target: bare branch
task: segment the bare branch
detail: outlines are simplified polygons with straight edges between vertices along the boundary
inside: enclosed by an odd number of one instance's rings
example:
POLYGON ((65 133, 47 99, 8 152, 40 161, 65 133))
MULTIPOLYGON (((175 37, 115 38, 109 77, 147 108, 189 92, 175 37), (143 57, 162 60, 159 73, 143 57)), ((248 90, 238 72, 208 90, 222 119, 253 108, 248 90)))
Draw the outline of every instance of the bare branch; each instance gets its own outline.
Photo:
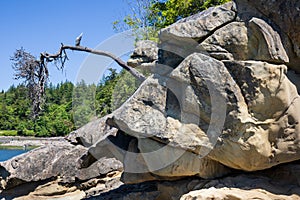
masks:
POLYGON ((80 46, 80 42, 82 35, 80 35, 76 42, 78 46, 73 46, 65 45, 61 44, 59 51, 55 54, 50 54, 46 52, 40 54, 39 60, 36 58, 22 48, 16 51, 14 55, 11 59, 13 62, 13 68, 15 71, 15 79, 23 79, 25 83, 29 89, 29 96, 32 102, 32 115, 34 119, 38 116, 42 108, 44 101, 45 86, 47 82, 49 74, 47 64, 50 62, 55 62, 56 66, 59 70, 63 70, 65 62, 68 58, 66 52, 66 50, 80 51, 89 53, 108 57, 112 59, 116 62, 123 68, 132 74, 137 79, 142 82, 146 79, 144 75, 139 72, 135 69, 129 66, 122 60, 118 57, 114 55, 109 52, 91 49, 91 48, 80 46))
POLYGON ((41 105, 43 104, 44 89, 48 76, 48 70, 44 63, 42 63, 36 60, 36 58, 29 53, 27 52, 22 48, 18 50, 17 50, 14 55, 11 59, 13 62, 13 69, 15 70, 15 74, 14 75, 15 79, 24 79, 24 81, 28 88, 29 96, 32 102, 33 107, 32 108, 32 114, 33 118, 36 118, 41 109, 41 105))
POLYGON ((139 72, 135 69, 129 66, 122 60, 118 57, 114 55, 109 52, 91 49, 91 48, 80 46, 75 46, 63 45, 63 43, 59 50, 56 54, 42 53, 41 52, 40 61, 43 62, 45 60, 49 62, 50 61, 55 60, 62 57, 63 54, 65 54, 64 51, 67 50, 72 50, 86 52, 97 55, 105 56, 110 58, 114 60, 116 62, 123 68, 129 72, 136 78, 140 81, 142 82, 146 79, 144 75, 139 72))

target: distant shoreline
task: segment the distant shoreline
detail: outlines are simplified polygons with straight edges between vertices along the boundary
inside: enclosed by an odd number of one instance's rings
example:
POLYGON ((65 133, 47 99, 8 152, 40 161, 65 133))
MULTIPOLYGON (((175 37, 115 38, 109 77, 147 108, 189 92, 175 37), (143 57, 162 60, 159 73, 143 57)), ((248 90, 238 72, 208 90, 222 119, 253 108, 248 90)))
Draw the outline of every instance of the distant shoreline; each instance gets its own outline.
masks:
POLYGON ((30 149, 34 148, 51 144, 52 145, 62 145, 66 143, 68 143, 67 142, 64 137, 52 137, 40 138, 34 137, 16 136, 0 136, 0 149, 30 149))

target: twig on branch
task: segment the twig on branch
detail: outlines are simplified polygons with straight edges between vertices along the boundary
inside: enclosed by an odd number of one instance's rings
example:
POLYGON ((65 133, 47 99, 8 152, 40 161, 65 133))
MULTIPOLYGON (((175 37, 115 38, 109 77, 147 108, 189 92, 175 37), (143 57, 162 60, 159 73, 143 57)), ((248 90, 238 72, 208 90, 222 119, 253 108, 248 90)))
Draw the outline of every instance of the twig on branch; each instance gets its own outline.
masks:
POLYGON ((104 56, 108 57, 112 59, 116 62, 123 68, 129 72, 136 78, 140 81, 143 82, 146 78, 146 77, 135 69, 129 66, 122 60, 118 57, 109 52, 91 49, 91 48, 80 46, 75 46, 63 45, 63 43, 59 50, 56 54, 42 53, 41 53, 40 57, 40 61, 43 63, 45 60, 49 62, 50 61, 55 60, 61 57, 62 57, 63 54, 65 50, 71 50, 87 52, 92 54, 104 56))
POLYGON ((112 59, 116 62, 123 68, 133 75, 137 79, 142 82, 146 79, 144 75, 139 72, 135 69, 129 66, 122 60, 118 57, 109 52, 91 49, 91 48, 80 46, 80 40, 82 36, 81 34, 76 43, 77 46, 73 46, 65 45, 61 44, 59 51, 55 54, 50 54, 46 52, 40 54, 39 60, 26 51, 22 48, 16 51, 14 55, 11 59, 13 62, 13 68, 16 72, 15 77, 17 79, 24 79, 25 84, 29 89, 29 95, 32 101, 32 107, 33 105, 32 114, 34 120, 39 114, 42 109, 42 105, 44 101, 45 86, 47 82, 49 74, 47 64, 51 62, 55 62, 58 69, 62 70, 66 61, 68 58, 66 52, 68 50, 80 51, 89 53, 108 57, 112 59))

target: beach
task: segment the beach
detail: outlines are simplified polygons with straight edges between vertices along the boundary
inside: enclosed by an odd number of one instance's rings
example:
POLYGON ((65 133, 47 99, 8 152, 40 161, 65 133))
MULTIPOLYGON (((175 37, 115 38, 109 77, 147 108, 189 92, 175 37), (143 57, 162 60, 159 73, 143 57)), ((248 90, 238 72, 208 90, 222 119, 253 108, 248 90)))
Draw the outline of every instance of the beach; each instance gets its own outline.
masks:
POLYGON ((40 138, 34 137, 14 136, 0 136, 0 147, 5 148, 13 147, 18 148, 26 148, 37 147, 51 144, 52 145, 62 145, 67 142, 64 137, 56 137, 40 138))

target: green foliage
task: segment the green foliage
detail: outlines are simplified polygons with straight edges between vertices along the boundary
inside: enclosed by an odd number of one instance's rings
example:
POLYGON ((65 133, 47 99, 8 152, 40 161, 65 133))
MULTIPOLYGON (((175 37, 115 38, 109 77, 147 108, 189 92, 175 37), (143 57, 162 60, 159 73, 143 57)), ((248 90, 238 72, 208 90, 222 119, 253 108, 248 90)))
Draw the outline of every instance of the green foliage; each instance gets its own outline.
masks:
POLYGON ((111 109, 114 110, 118 108, 135 92, 139 85, 140 84, 138 80, 133 77, 130 73, 124 70, 123 69, 119 75, 118 80, 118 81, 114 88, 112 95, 112 102, 111 109))
POLYGON ((96 88, 95 84, 89 85, 88 85, 83 81, 81 81, 81 82, 77 84, 73 91, 73 95, 72 108, 74 122, 75 127, 78 128, 89 122, 95 115, 96 117, 95 110, 95 94, 96 88))
POLYGON ((140 83, 137 79, 132 76, 129 72, 125 70, 121 70, 118 74, 115 69, 109 69, 109 75, 103 78, 99 85, 97 86, 96 99, 96 110, 97 116, 103 116, 108 114, 120 107, 136 90, 140 83))
POLYGON ((17 131, 13 130, 4 130, 0 131, 0 136, 17 136, 17 131))
POLYGON ((154 18, 154 14, 150 8, 152 4, 156 2, 156 0, 126 0, 128 5, 129 5, 129 13, 125 14, 125 15, 122 20, 117 20, 113 22, 113 26, 114 30, 119 31, 117 32, 128 30, 132 30, 133 34, 133 35, 136 39, 137 40, 157 40, 158 33, 155 26, 152 24, 150 24, 149 18, 154 18))
POLYGON ((138 40, 144 39, 157 40, 158 30, 174 23, 178 20, 189 16, 206 9, 212 6, 220 5, 230 1, 231 0, 137 0, 133 1, 129 1, 128 4, 131 9, 131 13, 126 15, 122 20, 118 20, 113 23, 114 30, 121 31, 132 29, 134 32, 137 39, 138 40))
POLYGON ((168 0, 163 2, 161 1, 157 1, 151 5, 150 10, 155 14, 148 17, 149 21, 150 21, 158 27, 163 28, 174 23, 178 20, 189 16, 195 14, 212 6, 220 5, 230 1, 231 0, 203 0, 205 1, 197 0, 168 0))
POLYGON ((63 136, 84 125, 94 118, 103 116, 110 113, 119 106, 133 93, 137 86, 135 78, 130 74, 122 70, 119 74, 115 69, 109 69, 107 75, 103 77, 98 85, 92 84, 88 85, 83 80, 75 85, 70 82, 61 83, 57 85, 49 84, 46 88, 46 95, 45 104, 41 113, 37 118, 32 118, 31 111, 31 102, 28 96, 28 89, 22 84, 16 87, 12 86, 5 92, 0 92, 0 131, 0 135, 11 135, 47 137, 52 136, 63 136))
POLYGON ((72 116, 72 100, 73 84, 69 82, 59 84, 55 87, 52 85, 46 87, 47 96, 44 109, 41 114, 41 115, 36 118, 32 118, 31 111, 31 102, 28 96, 28 88, 23 85, 15 86, 10 87, 7 92, 0 93, 0 130, 4 130, 3 134, 21 135, 24 136, 62 136, 74 130, 74 126, 72 116))
POLYGON ((104 76, 97 87, 96 96, 96 111, 97 115, 102 116, 112 112, 112 97, 114 89, 116 85, 120 78, 120 77, 116 71, 115 69, 110 68, 109 71, 109 75, 105 77, 104 76))

